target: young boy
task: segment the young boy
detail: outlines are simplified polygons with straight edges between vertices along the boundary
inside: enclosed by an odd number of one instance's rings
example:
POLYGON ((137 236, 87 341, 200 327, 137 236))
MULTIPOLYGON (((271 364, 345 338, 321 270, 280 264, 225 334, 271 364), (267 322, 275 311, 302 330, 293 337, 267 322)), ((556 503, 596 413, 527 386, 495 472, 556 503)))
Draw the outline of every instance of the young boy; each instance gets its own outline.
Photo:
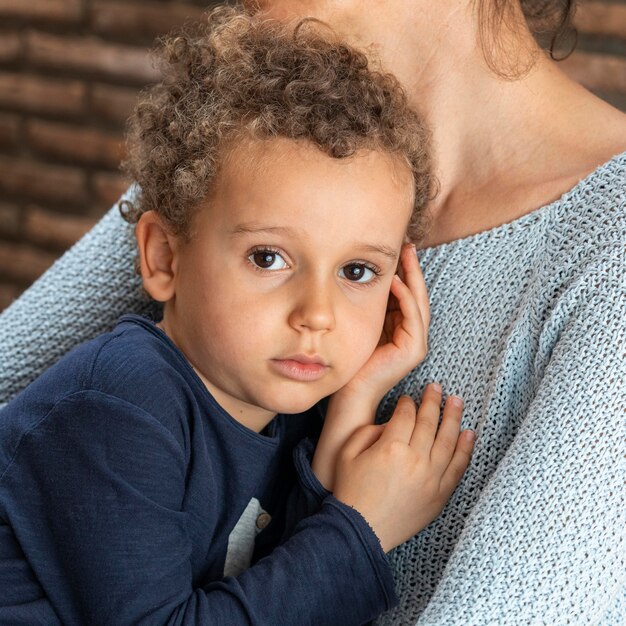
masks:
POLYGON ((426 137, 393 79, 369 71, 364 56, 321 36, 304 24, 295 33, 226 8, 212 13, 203 31, 166 40, 164 78, 138 105, 131 129, 128 169, 142 187, 139 198, 125 210, 136 229, 144 289, 165 307, 161 323, 126 315, 114 330, 72 351, 5 408, 0 417, 0 624, 362 624, 397 602, 385 553, 433 521, 451 494, 469 461, 471 438, 459 435, 461 404, 449 398, 438 430, 440 388, 427 387, 416 418, 413 402, 404 397, 386 426, 371 425, 374 409, 384 393, 425 356, 429 306, 413 248, 402 245, 407 232, 415 234, 429 189, 426 137), (323 428, 316 403, 332 394, 323 428))

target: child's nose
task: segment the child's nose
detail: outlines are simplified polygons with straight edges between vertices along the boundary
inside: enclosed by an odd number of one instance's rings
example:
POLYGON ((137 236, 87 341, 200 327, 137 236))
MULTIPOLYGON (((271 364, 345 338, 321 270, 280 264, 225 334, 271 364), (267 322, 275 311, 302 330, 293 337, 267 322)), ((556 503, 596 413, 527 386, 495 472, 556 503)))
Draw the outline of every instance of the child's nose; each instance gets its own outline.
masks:
POLYGON ((325 331, 334 330, 336 323, 332 297, 332 290, 330 286, 311 281, 302 285, 289 317, 289 324, 298 331, 306 329, 310 331, 325 331))

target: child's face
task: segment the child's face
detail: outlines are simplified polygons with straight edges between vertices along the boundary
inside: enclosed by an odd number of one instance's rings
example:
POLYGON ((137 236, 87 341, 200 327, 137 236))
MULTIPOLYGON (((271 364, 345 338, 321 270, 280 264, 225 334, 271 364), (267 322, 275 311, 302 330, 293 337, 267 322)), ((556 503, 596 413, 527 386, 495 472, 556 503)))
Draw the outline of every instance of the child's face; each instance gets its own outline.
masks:
POLYGON ((347 383, 371 355, 380 338, 390 287, 412 208, 412 179, 408 168, 375 151, 344 160, 332 159, 308 144, 282 139, 252 142, 234 149, 222 170, 213 195, 194 217, 191 241, 177 243, 174 254, 174 295, 165 305, 163 327, 187 357, 216 399, 233 417, 258 432, 278 413, 300 413, 347 383))

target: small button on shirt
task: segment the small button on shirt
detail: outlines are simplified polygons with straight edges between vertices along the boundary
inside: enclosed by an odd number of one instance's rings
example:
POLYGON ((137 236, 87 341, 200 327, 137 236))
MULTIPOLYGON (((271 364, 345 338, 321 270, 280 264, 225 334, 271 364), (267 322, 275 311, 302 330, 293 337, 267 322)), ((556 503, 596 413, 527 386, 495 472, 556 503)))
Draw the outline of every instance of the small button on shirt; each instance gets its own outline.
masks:
POLYGON ((267 527, 271 520, 272 519, 270 514, 266 512, 262 512, 257 518, 256 523, 256 525, 259 530, 262 530, 267 527))

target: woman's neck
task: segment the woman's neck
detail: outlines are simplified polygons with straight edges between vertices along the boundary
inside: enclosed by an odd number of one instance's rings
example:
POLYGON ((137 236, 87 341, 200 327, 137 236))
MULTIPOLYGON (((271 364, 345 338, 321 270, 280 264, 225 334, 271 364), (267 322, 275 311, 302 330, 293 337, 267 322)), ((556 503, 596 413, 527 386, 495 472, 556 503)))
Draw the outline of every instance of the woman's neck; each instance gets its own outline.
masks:
MULTIPOLYGON (((393 71, 403 83, 412 102, 423 114, 432 131, 434 166, 440 189, 430 208, 431 228, 421 247, 430 246, 460 238, 509 222, 558 198, 599 165, 626 148, 626 116, 597 98, 564 75, 536 46, 529 32, 522 32, 512 50, 517 50, 516 66, 531 68, 516 79, 504 79, 488 67, 472 26, 476 17, 459 8, 434 17, 430 8, 430 23, 416 17, 412 24, 405 15, 404 26, 394 32, 394 39, 371 37, 386 69, 393 71)), ((510 69, 510 59, 499 59, 494 54, 493 65, 510 69)))
POLYGON ((463 85, 458 84, 431 101, 426 114, 433 130, 434 160, 440 191, 429 208, 432 226, 422 246, 430 246, 461 238, 514 220, 557 199, 600 165, 626 148, 626 116, 601 101, 565 76, 547 59, 541 58, 528 76, 513 82, 494 83, 491 77, 476 80, 462 92, 463 85))

